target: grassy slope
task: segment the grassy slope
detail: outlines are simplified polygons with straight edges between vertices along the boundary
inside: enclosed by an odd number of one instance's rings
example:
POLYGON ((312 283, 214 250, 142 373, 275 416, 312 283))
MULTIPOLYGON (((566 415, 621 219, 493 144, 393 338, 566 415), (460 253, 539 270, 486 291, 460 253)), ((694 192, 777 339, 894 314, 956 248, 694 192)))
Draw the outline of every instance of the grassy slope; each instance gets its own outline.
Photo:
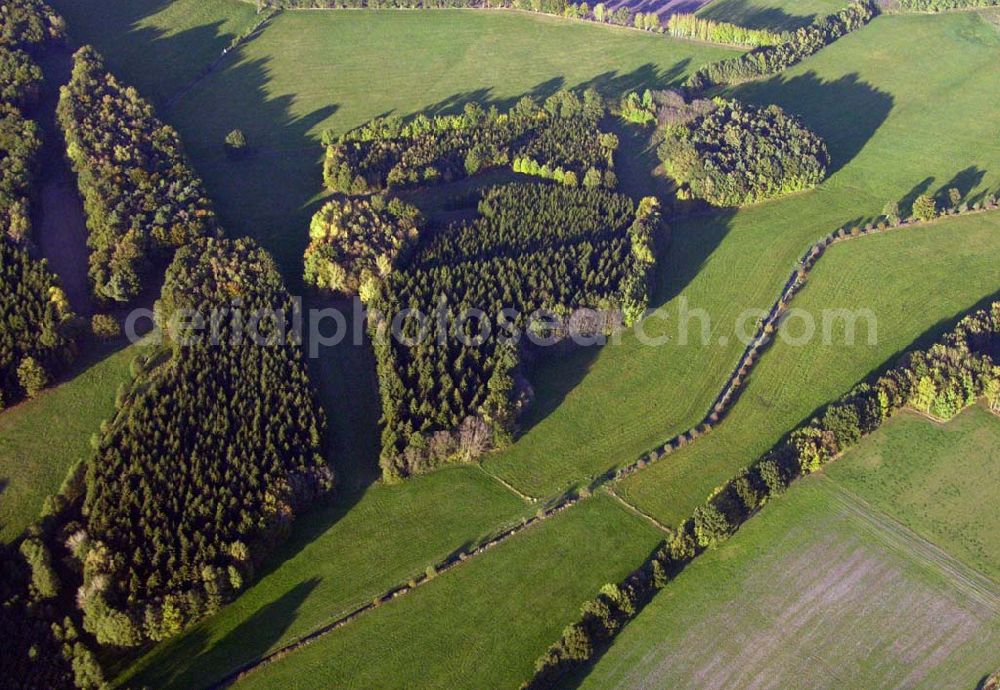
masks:
MULTIPOLYGON (((607 346, 597 355, 587 351, 545 364, 533 377, 539 401, 529 413, 528 431, 510 451, 486 461, 487 466, 529 494, 550 494, 581 476, 593 476, 635 457, 702 419, 743 348, 732 336, 736 317, 747 308, 768 309, 795 262, 809 244, 843 223, 879 214, 887 201, 956 185, 974 195, 1000 184, 1000 143, 994 130, 1000 118, 1000 103, 991 95, 1000 89, 1000 71, 995 69, 1000 33, 974 13, 945 16, 882 17, 858 33, 847 36, 778 78, 737 89, 737 96, 760 103, 779 102, 827 140, 834 163, 834 174, 816 190, 734 212, 726 211, 676 222, 659 296, 666 321, 649 321, 648 334, 673 336, 663 347, 646 347, 627 334, 619 346, 607 346), (676 334, 681 301, 710 312, 713 328, 709 346, 683 345, 676 334)), ((985 285, 977 297, 995 289, 985 285)))
MULTIPOLYGON (((876 510, 865 507, 828 478, 819 476, 806 479, 744 526, 727 544, 702 556, 661 592, 624 631, 581 684, 583 688, 655 687, 747 687, 754 685, 794 688, 887 687, 972 687, 1000 663, 1000 617, 982 605, 982 592, 995 606, 1000 599, 1000 588, 942 554, 876 510)), ((974 495, 951 495, 943 502, 964 514, 976 508, 974 495)), ((1000 439, 1000 424, 990 419, 992 443, 1000 439)), ((891 424, 883 433, 890 437, 905 427, 891 424)), ((933 474, 936 457, 925 466, 933 474)))
POLYGON ((534 661, 576 613, 580 603, 603 584, 623 577, 654 548, 663 535, 605 495, 599 495, 454 570, 444 573, 427 585, 249 677, 238 686, 265 688, 315 688, 338 687, 365 688, 513 688, 530 675, 534 661), (562 576, 572 569, 574 577, 562 576))
POLYGON ((777 30, 794 30, 808 24, 818 17, 828 15, 846 6, 847 0, 715 0, 698 10, 697 14, 705 18, 733 23, 754 28, 765 28, 777 30))
POLYGON ((99 429, 100 423, 113 411, 118 386, 130 378, 129 365, 137 353, 136 345, 122 350, 84 368, 72 380, 45 391, 38 397, 0 414, 0 513, 0 538, 6 542, 15 538, 38 517, 43 499, 57 491, 71 465, 90 453, 89 437, 99 429))
POLYGON ((946 425, 931 423, 916 414, 898 415, 886 428, 828 469, 827 474, 841 485, 972 567, 1000 582, 1000 512, 993 509, 1000 480, 1000 419, 979 406, 966 411, 946 425))
POLYGON ((526 511, 520 500, 474 468, 457 468, 434 473, 403 485, 372 488, 354 507, 341 503, 330 508, 311 511, 297 523, 292 539, 273 557, 278 565, 264 575, 234 603, 181 636, 156 648, 121 679, 135 682, 156 687, 167 685, 188 686, 213 679, 230 669, 330 621, 371 600, 373 596, 420 573, 458 548, 488 534, 497 526, 526 511))
POLYGON ((155 104, 170 97, 199 75, 203 67, 218 58, 234 37, 254 24, 255 10, 252 4, 230 0, 132 0, 110 3, 105 0, 58 0, 52 4, 66 18, 71 38, 76 43, 94 43, 108 59, 110 68, 117 74, 124 76, 155 104))
POLYGON ((671 525, 684 520, 719 484, 774 445, 783 435, 812 415, 819 407, 836 398, 918 340, 926 343, 983 297, 1000 291, 1000 267, 994 258, 1000 250, 1000 213, 945 219, 933 225, 855 240, 832 247, 817 265, 809 282, 791 305, 811 315, 817 323, 817 337, 805 347, 794 345, 801 323, 789 322, 790 343, 778 338, 761 359, 729 416, 708 435, 621 483, 619 490, 626 498, 671 525), (859 320, 854 345, 847 345, 843 320, 833 324, 828 345, 822 341, 823 309, 871 310, 876 320, 875 343, 871 345, 866 320, 859 320))

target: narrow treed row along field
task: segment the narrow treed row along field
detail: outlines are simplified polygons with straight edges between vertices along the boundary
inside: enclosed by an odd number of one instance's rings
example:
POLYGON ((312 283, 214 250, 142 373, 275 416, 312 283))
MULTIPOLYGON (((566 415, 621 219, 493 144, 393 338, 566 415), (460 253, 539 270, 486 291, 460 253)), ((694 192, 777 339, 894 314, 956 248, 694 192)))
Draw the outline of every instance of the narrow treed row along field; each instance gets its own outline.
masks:
POLYGON ((1000 417, 975 406, 944 425, 911 412, 899 415, 819 475, 807 478, 741 528, 726 544, 701 556, 656 597, 622 633, 584 679, 567 679, 566 687, 599 688, 637 687, 649 684, 683 687, 742 687, 765 681, 783 687, 903 686, 917 688, 974 687, 1000 664, 1000 522, 990 494, 1000 480, 1000 417))

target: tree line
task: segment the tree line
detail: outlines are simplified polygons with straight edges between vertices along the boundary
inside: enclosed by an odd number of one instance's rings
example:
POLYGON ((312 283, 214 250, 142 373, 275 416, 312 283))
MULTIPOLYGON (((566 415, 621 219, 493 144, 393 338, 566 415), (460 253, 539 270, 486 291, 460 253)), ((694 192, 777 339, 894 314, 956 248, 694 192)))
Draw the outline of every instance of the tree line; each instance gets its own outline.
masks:
POLYGON ((0 16, 0 227, 4 228, 0 240, 0 410, 26 396, 32 397, 52 381, 75 355, 75 345, 70 326, 73 315, 57 279, 44 262, 36 259, 31 240, 31 202, 41 147, 39 126, 24 113, 37 101, 42 74, 33 57, 44 50, 48 42, 62 38, 62 22, 41 3, 23 1, 4 4, 0 16))
POLYGON ((101 56, 87 45, 74 54, 71 80, 62 88, 57 113, 67 144, 67 153, 77 177, 78 186, 83 200, 89 234, 89 276, 95 296, 102 301, 129 302, 152 280, 151 267, 159 262, 167 262, 175 249, 201 237, 218 235, 215 214, 200 181, 186 160, 176 131, 156 117, 152 108, 135 89, 124 84, 105 69, 101 56))
POLYGON ((874 0, 856 0, 838 12, 815 20, 811 25, 799 29, 791 34, 787 40, 776 45, 766 45, 752 50, 742 55, 703 66, 688 77, 686 86, 690 92, 701 92, 713 86, 734 85, 779 72, 795 64, 845 35, 863 27, 877 15, 878 8, 874 0))
POLYGON ((667 172, 679 184, 678 199, 697 198, 718 206, 740 206, 754 203, 788 193, 812 188, 824 179, 830 161, 825 142, 775 104, 763 108, 730 100, 716 99, 714 110, 684 125, 667 125, 661 130, 663 139, 657 150, 667 172))
POLYGON ((760 28, 749 28, 727 22, 721 22, 700 17, 691 13, 675 13, 669 17, 666 27, 666 33, 674 37, 695 39, 709 42, 756 47, 777 45, 789 40, 789 35, 785 32, 777 32, 760 28))
POLYGON ((604 585, 596 597, 584 603, 577 620, 565 628, 560 637, 537 662, 533 677, 521 686, 525 690, 554 687, 563 675, 588 663, 633 618, 647 601, 700 552, 720 545, 769 501, 781 496, 795 479, 819 470, 872 433, 899 410, 909 407, 946 421, 979 400, 1000 412, 1000 301, 967 316, 931 348, 907 354, 902 363, 870 383, 862 383, 823 410, 823 414, 790 433, 781 443, 719 488, 691 515, 651 557, 620 583, 604 585))
POLYGON ((614 181, 607 173, 612 168, 617 139, 600 131, 597 125, 607 110, 596 90, 588 89, 581 96, 571 91, 561 91, 549 97, 540 106, 533 98, 525 97, 503 114, 495 106, 485 109, 477 103, 467 103, 461 115, 443 115, 429 118, 421 114, 406 122, 397 116, 378 118, 340 137, 325 134, 324 182, 330 190, 347 194, 359 194, 372 191, 457 180, 496 167, 516 164, 520 172, 555 178, 555 170, 562 170, 563 183, 567 172, 573 172, 572 180, 581 181, 592 169, 604 181, 614 181))
POLYGON ((936 12, 957 9, 985 7, 994 7, 1000 5, 1000 0, 894 0, 889 6, 896 6, 902 9, 919 11, 936 12))
POLYGON ((508 444, 514 432, 517 414, 528 401, 528 387, 520 367, 523 351, 515 336, 533 327, 528 317, 537 310, 548 310, 556 321, 543 335, 555 337, 575 309, 582 307, 624 312, 627 323, 638 316, 646 306, 655 235, 659 226, 659 207, 654 199, 643 200, 637 211, 628 197, 603 189, 551 185, 511 184, 494 187, 483 193, 476 220, 424 232, 413 257, 407 266, 390 274, 367 301, 370 312, 369 326, 375 350, 383 413, 381 466, 386 479, 396 479, 449 462, 471 460, 487 450, 508 444), (408 309, 417 309, 448 330, 428 334, 417 319, 403 320, 397 333, 389 333, 390 319, 408 309), (478 319, 461 320, 471 310, 480 310, 496 330, 483 338, 478 319))

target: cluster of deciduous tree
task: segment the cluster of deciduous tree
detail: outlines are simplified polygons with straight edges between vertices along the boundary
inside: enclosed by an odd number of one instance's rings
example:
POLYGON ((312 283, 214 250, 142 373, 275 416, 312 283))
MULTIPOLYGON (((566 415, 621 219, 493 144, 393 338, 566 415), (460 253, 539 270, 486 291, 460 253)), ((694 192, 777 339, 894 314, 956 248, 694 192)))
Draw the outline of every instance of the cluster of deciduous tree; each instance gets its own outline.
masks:
POLYGON ((121 83, 104 68, 103 61, 92 47, 84 47, 75 54, 71 80, 62 90, 57 113, 67 142, 67 151, 77 177, 87 217, 90 251, 89 274, 95 294, 102 299, 128 301, 137 296, 147 281, 150 264, 167 260, 173 250, 198 238, 217 234, 216 218, 200 182, 183 155, 177 132, 157 119, 151 106, 132 88, 121 83))
POLYGON ((476 103, 467 103, 462 114, 430 118, 420 115, 405 123, 398 117, 379 118, 329 143, 324 166, 324 180, 329 189, 340 192, 356 194, 374 190, 459 179, 490 168, 511 164, 516 159, 530 159, 539 170, 544 166, 554 173, 557 167, 581 177, 592 168, 602 175, 611 165, 613 147, 618 143, 599 131, 598 122, 605 112, 604 104, 595 90, 589 89, 580 97, 568 90, 550 96, 541 107, 531 97, 525 97, 506 113, 500 113, 495 107, 485 110, 476 103))
POLYGON ((72 359, 76 347, 67 329, 72 315, 66 298, 55 277, 47 268, 45 263, 34 260, 25 248, 17 246, 7 238, 0 238, 0 410, 26 395, 32 397, 51 382, 55 377, 72 359))
POLYGON ((892 0, 891 4, 904 9, 935 12, 954 9, 982 7, 990 7, 1000 5, 1000 0, 892 0))
POLYGON ((825 179, 829 157, 824 141, 774 104, 765 108, 719 99, 715 109, 703 117, 686 125, 665 127, 658 151, 667 171, 680 185, 679 198, 696 197, 718 206, 741 206, 787 193, 811 188, 825 179))
POLYGON ((537 661, 535 675, 521 687, 525 690, 554 687, 562 675, 589 662, 676 572, 705 549, 720 545, 772 498, 780 496, 795 478, 814 472, 860 442, 862 438, 878 429, 891 415, 908 406, 946 420, 981 398, 995 410, 1000 410, 1000 301, 968 316, 930 349, 909 354, 903 363, 871 383, 863 383, 826 408, 822 416, 795 430, 779 445, 714 492, 653 555, 619 584, 606 584, 595 598, 584 603, 578 620, 565 628, 559 640, 537 661))
POLYGON ((653 90, 645 89, 641 95, 635 91, 628 91, 622 98, 619 105, 619 113, 623 119, 638 124, 656 123, 662 127, 685 125, 707 115, 716 108, 716 102, 709 99, 693 99, 688 101, 680 91, 670 89, 666 90, 653 90))
POLYGON ((777 45, 789 39, 788 35, 760 28, 749 28, 730 23, 703 18, 691 13, 675 13, 670 16, 665 30, 669 35, 682 38, 689 38, 712 42, 756 47, 777 45))
POLYGON ((368 294, 372 282, 383 279, 406 258, 406 252, 417 239, 420 216, 418 209, 395 198, 387 199, 383 194, 369 197, 334 199, 327 203, 313 216, 310 226, 310 243, 304 254, 304 278, 306 283, 323 290, 368 294))
POLYGON ((87 465, 83 518, 73 551, 83 568, 83 584, 78 595, 85 627, 102 644, 125 646, 166 638, 243 588, 260 559, 286 532, 296 513, 332 489, 333 475, 324 458, 325 419, 301 357, 299 338, 293 327, 295 307, 270 256, 249 240, 201 239, 178 250, 168 272, 156 316, 168 339, 162 350, 140 361, 134 382, 121 392, 115 416, 103 425, 94 456, 87 465))
POLYGON ((62 38, 65 34, 65 21, 41 0, 5 0, 0 9, 0 45, 30 50, 44 44, 50 40, 62 38))
POLYGON ((0 44, 0 105, 8 105, 22 108, 32 105, 38 98, 43 77, 41 69, 26 52, 18 49, 9 49, 0 44))
POLYGON ((820 50, 837 39, 866 25, 879 12, 875 0, 857 0, 838 12, 818 19, 811 25, 798 29, 783 43, 756 48, 743 55, 703 66, 689 77, 686 83, 688 89, 697 92, 715 85, 728 85, 737 84, 781 71, 820 50))
POLYGON ((31 233, 30 204, 30 192, 37 167, 37 158, 41 145, 38 128, 35 122, 24 117, 16 107, 0 104, 0 225, 2 229, 1 236, 16 244, 22 244, 27 241, 31 233))
MULTIPOLYGON (((539 337, 555 340, 566 333, 567 321, 578 308, 592 308, 634 319, 646 307, 648 275, 654 261, 652 245, 659 222, 659 209, 654 199, 643 200, 637 213, 630 198, 599 188, 572 188, 564 186, 512 184, 492 188, 483 194, 476 220, 425 233, 409 266, 390 275, 368 303, 383 405, 382 469, 387 479, 409 475, 449 461, 473 459, 485 450, 509 442, 525 385, 519 385, 520 337, 529 329, 539 337), (552 316, 545 320, 533 319, 541 309, 552 316)), ((595 330, 607 328, 612 319, 596 324, 595 330)))

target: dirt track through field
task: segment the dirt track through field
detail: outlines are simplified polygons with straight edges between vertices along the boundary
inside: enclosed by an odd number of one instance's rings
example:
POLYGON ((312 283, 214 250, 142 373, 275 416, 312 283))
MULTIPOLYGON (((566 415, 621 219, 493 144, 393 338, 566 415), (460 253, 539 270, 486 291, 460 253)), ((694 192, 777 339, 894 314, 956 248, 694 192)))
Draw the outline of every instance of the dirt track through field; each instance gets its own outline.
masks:
POLYGON ((860 528, 894 551, 914 559, 941 576, 956 589, 994 616, 1000 616, 1000 587, 989 578, 961 562, 901 524, 870 506, 862 499, 833 481, 824 477, 834 491, 834 499, 842 513, 850 517, 860 528))

